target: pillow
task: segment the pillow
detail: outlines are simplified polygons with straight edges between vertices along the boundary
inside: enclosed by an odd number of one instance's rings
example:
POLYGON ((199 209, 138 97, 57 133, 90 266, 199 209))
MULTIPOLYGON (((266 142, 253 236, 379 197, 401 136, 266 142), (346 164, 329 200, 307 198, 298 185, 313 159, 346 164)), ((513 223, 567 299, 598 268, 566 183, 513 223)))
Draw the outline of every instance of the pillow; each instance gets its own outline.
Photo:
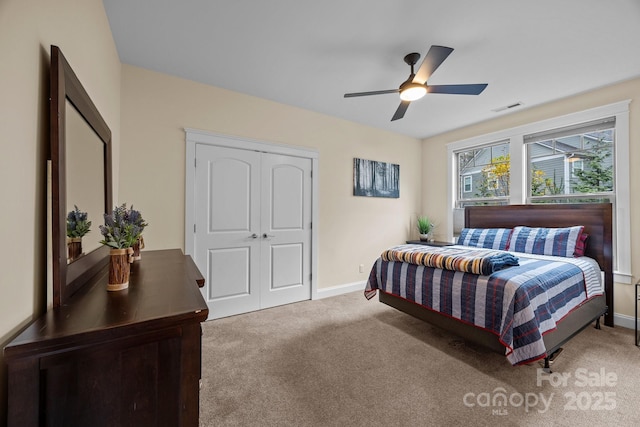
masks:
POLYGON ((508 247, 510 251, 520 252, 534 254, 559 256, 566 257, 574 257, 574 252, 583 230, 584 226, 577 226, 562 228, 534 228, 519 226, 514 228, 508 247))
POLYGON ((574 256, 576 257, 580 257, 584 256, 586 249, 586 243, 587 239, 590 235, 584 232, 582 232, 578 240, 574 251, 574 256))
POLYGON ((463 228, 458 238, 457 243, 459 245, 491 249, 506 250, 509 239, 512 229, 504 228, 463 228))

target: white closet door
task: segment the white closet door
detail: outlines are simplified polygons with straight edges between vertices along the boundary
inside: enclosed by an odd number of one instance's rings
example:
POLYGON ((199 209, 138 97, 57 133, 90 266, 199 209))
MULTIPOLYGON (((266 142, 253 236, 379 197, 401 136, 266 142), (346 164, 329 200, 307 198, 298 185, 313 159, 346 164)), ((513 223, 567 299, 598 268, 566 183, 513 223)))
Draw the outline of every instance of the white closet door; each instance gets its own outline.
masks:
POLYGON ((210 309, 209 319, 223 317, 308 299, 311 295, 311 175, 312 163, 311 159, 201 144, 196 144, 196 157, 195 201, 196 209, 195 260, 206 279, 203 293, 210 309))
POLYGON ((203 272, 206 280, 203 290, 210 312, 210 318, 217 318, 259 309, 260 305, 259 279, 260 275, 260 153, 244 150, 239 150, 207 145, 196 144, 196 263, 203 272))
POLYGON ((262 234, 261 261, 261 308, 285 304, 310 298, 311 266, 311 160, 283 155, 262 154, 262 179, 261 228, 262 234))

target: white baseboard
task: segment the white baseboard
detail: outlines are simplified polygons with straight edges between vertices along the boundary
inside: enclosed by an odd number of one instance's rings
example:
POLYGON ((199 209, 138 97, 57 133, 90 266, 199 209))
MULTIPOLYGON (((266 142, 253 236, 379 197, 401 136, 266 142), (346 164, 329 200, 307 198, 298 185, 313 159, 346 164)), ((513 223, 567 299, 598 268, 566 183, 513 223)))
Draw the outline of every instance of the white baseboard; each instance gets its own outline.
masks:
POLYGON ((363 291, 366 285, 366 281, 360 281, 362 282, 357 282, 323 288, 318 288, 315 294, 312 299, 320 299, 335 296, 341 295, 347 293, 358 291, 363 291))
POLYGON ((617 313, 614 313, 614 325, 622 327, 631 329, 635 329, 635 317, 617 313))

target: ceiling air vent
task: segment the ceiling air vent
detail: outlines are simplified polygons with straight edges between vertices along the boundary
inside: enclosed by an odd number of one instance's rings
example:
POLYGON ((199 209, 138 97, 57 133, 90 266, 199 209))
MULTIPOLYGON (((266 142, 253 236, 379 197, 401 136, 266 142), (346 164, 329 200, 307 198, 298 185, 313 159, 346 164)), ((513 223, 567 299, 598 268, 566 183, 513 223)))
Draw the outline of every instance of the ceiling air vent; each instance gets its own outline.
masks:
POLYGON ((492 110, 492 111, 497 112, 505 111, 506 110, 515 108, 523 105, 522 102, 515 102, 515 103, 492 110))

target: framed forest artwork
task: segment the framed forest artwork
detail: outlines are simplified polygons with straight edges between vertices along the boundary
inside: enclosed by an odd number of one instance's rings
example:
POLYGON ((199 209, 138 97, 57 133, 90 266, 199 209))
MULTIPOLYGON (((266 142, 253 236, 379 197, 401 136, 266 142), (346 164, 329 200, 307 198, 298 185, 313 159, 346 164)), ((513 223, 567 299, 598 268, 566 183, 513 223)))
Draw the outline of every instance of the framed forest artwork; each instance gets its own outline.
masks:
POLYGON ((354 179, 353 194, 356 196, 394 198, 399 198, 399 165, 385 162, 354 158, 354 179))

